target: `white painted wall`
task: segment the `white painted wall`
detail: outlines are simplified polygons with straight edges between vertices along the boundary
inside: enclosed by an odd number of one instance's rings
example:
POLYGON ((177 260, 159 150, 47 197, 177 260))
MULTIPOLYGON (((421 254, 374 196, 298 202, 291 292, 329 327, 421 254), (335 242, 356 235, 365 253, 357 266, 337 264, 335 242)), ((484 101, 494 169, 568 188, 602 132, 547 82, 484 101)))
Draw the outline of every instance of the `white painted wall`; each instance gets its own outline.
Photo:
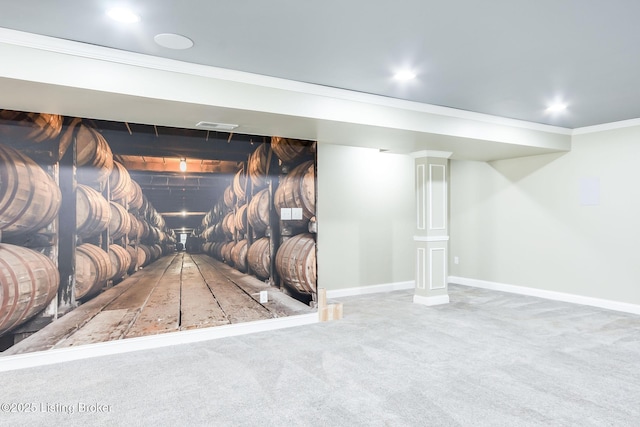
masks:
MULTIPOLYGON (((640 132, 640 127, 628 128, 574 136, 571 153, 553 154, 492 162, 451 161, 451 216, 450 275, 461 277, 562 292, 635 304, 640 304, 640 132), (599 182, 599 205, 581 205, 581 191, 590 190, 583 185, 599 182), (456 255, 459 259, 458 266, 452 261, 456 255)), ((586 196, 598 196, 592 191, 586 191, 586 196)))
POLYGON ((331 290, 408 281, 414 281, 414 257, 413 238, 415 209, 413 159, 407 155, 387 154, 371 149, 325 144, 319 143, 318 148, 318 286, 331 290))

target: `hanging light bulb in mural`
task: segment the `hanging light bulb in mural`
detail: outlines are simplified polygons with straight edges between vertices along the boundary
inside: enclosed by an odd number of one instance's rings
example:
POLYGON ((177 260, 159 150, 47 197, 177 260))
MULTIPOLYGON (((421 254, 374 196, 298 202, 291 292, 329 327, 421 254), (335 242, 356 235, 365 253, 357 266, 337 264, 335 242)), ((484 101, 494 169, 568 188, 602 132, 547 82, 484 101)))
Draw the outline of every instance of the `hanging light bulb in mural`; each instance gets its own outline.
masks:
POLYGON ((187 168, 186 158, 181 158, 180 161, 179 167, 181 172, 186 172, 187 168))

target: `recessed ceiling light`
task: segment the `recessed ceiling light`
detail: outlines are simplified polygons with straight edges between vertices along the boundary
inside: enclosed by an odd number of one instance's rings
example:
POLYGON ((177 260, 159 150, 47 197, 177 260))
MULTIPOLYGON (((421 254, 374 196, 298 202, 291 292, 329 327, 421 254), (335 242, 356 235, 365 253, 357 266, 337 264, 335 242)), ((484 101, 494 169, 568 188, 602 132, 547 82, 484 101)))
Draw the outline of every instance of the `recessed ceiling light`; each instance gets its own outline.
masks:
POLYGON ((161 33, 154 36, 154 41, 159 45, 166 48, 178 50, 182 50, 191 48, 194 44, 192 40, 184 36, 178 34, 168 33, 161 33))
POLYGON ((109 17, 119 22, 126 23, 134 23, 140 20, 139 16, 134 13, 130 10, 125 8, 113 8, 108 11, 107 14, 109 17))
POLYGON ((563 111, 567 109, 567 104, 561 102, 557 102, 557 103, 552 104, 548 107, 546 111, 549 112, 559 112, 563 111))
POLYGON ((399 71, 394 75, 394 79, 404 81, 415 79, 416 75, 413 71, 409 70, 401 70, 403 71, 399 71))

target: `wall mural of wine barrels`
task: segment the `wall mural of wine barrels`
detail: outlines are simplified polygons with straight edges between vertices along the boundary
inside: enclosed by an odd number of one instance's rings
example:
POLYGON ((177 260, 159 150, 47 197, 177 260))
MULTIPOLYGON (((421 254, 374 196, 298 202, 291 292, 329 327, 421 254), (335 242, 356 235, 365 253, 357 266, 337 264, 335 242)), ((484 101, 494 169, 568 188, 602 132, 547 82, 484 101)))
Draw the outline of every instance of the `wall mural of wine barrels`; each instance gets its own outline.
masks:
POLYGON ((67 330, 55 347, 81 345, 95 339, 108 340, 277 317, 289 309, 259 301, 257 288, 285 294, 292 313, 315 309, 317 283, 316 252, 316 168, 315 142, 275 136, 256 136, 176 128, 0 109, 0 355, 47 349, 38 347, 39 336, 46 332, 48 342, 62 329, 67 330), (65 323, 81 305, 93 316, 70 326, 65 323), (86 324, 93 332, 82 332, 86 324))

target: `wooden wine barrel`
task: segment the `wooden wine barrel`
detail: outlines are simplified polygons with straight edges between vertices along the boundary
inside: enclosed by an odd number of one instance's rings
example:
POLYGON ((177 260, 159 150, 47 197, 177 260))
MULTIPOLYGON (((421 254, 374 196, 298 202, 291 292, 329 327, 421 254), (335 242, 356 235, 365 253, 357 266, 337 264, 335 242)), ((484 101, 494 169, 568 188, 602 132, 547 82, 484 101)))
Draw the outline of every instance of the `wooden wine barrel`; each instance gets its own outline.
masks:
POLYGON ((231 255, 232 250, 235 245, 235 242, 231 241, 230 242, 226 242, 222 247, 221 249, 222 261, 230 265, 233 265, 233 263, 231 255))
POLYGON ((138 210, 142 207, 143 203, 143 194, 141 188, 137 182, 132 179, 131 182, 131 186, 129 187, 128 196, 129 210, 138 210))
POLYGON ((76 151, 77 177, 80 182, 89 183, 93 183, 97 182, 102 183, 109 179, 113 166, 113 156, 110 148, 107 142, 99 131, 81 121, 75 134, 76 138, 76 151))
POLYGON ((215 245, 219 242, 208 242, 203 245, 203 252, 205 252, 212 257, 216 256, 215 255, 215 245), (206 249, 205 251, 205 247, 206 245, 206 249))
POLYGON ((269 192, 267 188, 254 195, 249 204, 247 210, 247 219, 253 230, 258 236, 264 235, 266 230, 269 225, 270 217, 269 192))
POLYGON ((106 230, 110 222, 111 216, 111 208, 109 203, 99 192, 88 186, 79 183, 76 188, 76 226, 77 234, 82 237, 87 237, 96 235, 106 230))
POLYGON ((117 245, 113 244, 109 246, 110 270, 110 279, 114 280, 122 278, 127 272, 131 264, 131 257, 128 251, 124 247, 117 245))
POLYGON ((216 242, 213 242, 213 246, 211 248, 211 256, 217 259, 222 261, 222 249, 226 242, 220 241, 216 242))
POLYGON ((278 273, 284 282, 301 293, 316 293, 316 247, 313 235, 305 233, 294 236, 284 242, 280 247, 276 255, 276 268, 278 273))
POLYGON ((141 206, 138 210, 138 214, 143 217, 147 217, 150 207, 150 203, 147 198, 146 195, 142 194, 142 202, 141 206))
POLYGON ((149 246, 143 244, 139 244, 137 248, 138 250, 138 265, 142 267, 144 267, 153 262, 152 253, 149 247, 149 246))
POLYGON ((207 212, 203 218, 203 219, 201 224, 205 229, 213 225, 216 221, 216 217, 214 216, 213 209, 207 212))
POLYGON ((238 208, 234 216, 234 221, 236 230, 241 233, 245 232, 247 228, 247 205, 245 204, 238 208))
POLYGON ((222 250, 226 243, 227 242, 215 242, 212 249, 212 253, 215 258, 221 261, 223 260, 223 257, 222 250))
POLYGON ((147 221, 141 219, 137 219, 140 236, 141 239, 148 239, 152 236, 152 232, 151 227, 147 221))
POLYGON ((61 204, 61 193, 55 182, 44 170, 28 157, 13 148, 0 144, 0 231, 7 236, 37 231, 51 223, 57 215, 61 204))
POLYGON ((209 226, 211 227, 206 228, 201 235, 202 238, 207 241, 210 242, 214 240, 214 235, 215 227, 213 226, 209 226))
POLYGON ((110 276, 111 272, 111 260, 108 254, 99 247, 92 244, 85 243, 76 247, 76 252, 75 271, 76 275, 75 294, 77 299, 87 299, 100 293, 110 276))
POLYGON ((235 216, 233 212, 229 212, 224 218, 222 224, 222 228, 223 230, 225 235, 229 238, 233 238, 235 231, 235 221, 234 216, 235 216))
POLYGON ((224 204, 231 210, 234 206, 236 201, 236 197, 235 193, 234 193, 231 185, 229 185, 229 186, 225 188, 223 195, 224 200, 224 204))
POLYGON ((243 170, 239 170, 235 175, 233 181, 233 191, 236 196, 238 201, 244 201, 245 199, 246 176, 243 170))
POLYGON ((225 206, 224 202, 223 197, 222 198, 218 200, 215 204, 212 209, 212 218, 210 224, 217 221, 224 215, 225 211, 225 206))
POLYGON ((166 229, 166 225, 167 226, 164 218, 160 213, 156 212, 157 216, 155 218, 157 228, 158 227, 162 230, 166 229))
POLYGON ((266 184, 266 179, 267 167, 269 159, 269 144, 263 143, 250 155, 248 162, 248 174, 253 186, 254 190, 264 187, 266 184))
POLYGON ((214 226, 214 235, 213 240, 219 241, 224 240, 225 236, 223 225, 223 222, 221 221, 214 226))
POLYGON ((212 254, 214 243, 212 242, 207 242, 203 244, 202 251, 207 254, 210 255, 212 254))
POLYGON ((56 296, 59 284, 59 276, 57 268, 49 258, 33 250, 18 246, 2 243, 0 247, 0 335, 20 325, 45 308, 56 296))
POLYGON ((166 234, 159 228, 152 225, 150 225, 149 228, 150 230, 148 239, 150 242, 157 243, 161 243, 165 241, 166 239, 166 234))
POLYGON ((129 274, 131 274, 135 272, 138 264, 138 253, 135 247, 131 246, 132 245, 127 245, 126 249, 130 257, 130 263, 128 267, 127 272, 129 274))
POLYGON ((242 272, 247 272, 247 251, 248 247, 247 240, 245 239, 237 242, 233 247, 231 251, 231 257, 234 267, 238 270, 242 272))
POLYGON ((130 228, 128 233, 128 237, 131 241, 139 239, 142 232, 142 230, 140 230, 140 223, 138 219, 133 214, 129 212, 130 224, 130 228))
POLYGON ((150 243, 155 243, 160 241, 160 230, 156 227, 150 224, 148 224, 149 231, 148 234, 147 241, 150 243))
POLYGON ((253 242, 253 243, 249 248, 247 254, 247 261, 249 266, 256 276, 262 279, 266 279, 270 277, 271 259, 270 252, 271 250, 269 238, 263 237, 253 242))
POLYGON ((157 245, 150 245, 149 248, 149 252, 151 252, 151 260, 152 262, 158 259, 162 256, 162 246, 155 244, 157 245))
POLYGON ((128 234, 131 228, 131 222, 130 215, 123 206, 112 201, 109 202, 110 208, 109 235, 114 240, 119 239, 128 234))
POLYGON ((116 161, 113 161, 113 168, 109 176, 110 194, 112 199, 120 200, 127 199, 131 183, 130 175, 126 168, 120 163, 116 161))
MULTIPOLYGON (((303 212, 303 219, 297 223, 304 224, 315 215, 315 167, 313 161, 309 161, 299 165, 293 169, 289 173, 280 184, 274 195, 274 204, 279 214, 281 208, 302 208, 303 212)), ((294 221, 286 221, 294 226, 294 221)))
POLYGON ((149 214, 149 222, 156 227, 161 228, 159 229, 165 228, 166 224, 163 217, 162 216, 155 208, 151 207, 149 214))
POLYGON ((274 136, 271 139, 271 148, 278 158, 284 163, 290 163, 299 159, 311 153, 310 149, 313 142, 304 140, 285 138, 274 136))
POLYGON ((0 135, 4 135, 13 142, 30 142, 39 143, 54 139, 60 135, 62 128, 63 120, 62 116, 55 114, 38 113, 9 110, 0 110, 0 135))

